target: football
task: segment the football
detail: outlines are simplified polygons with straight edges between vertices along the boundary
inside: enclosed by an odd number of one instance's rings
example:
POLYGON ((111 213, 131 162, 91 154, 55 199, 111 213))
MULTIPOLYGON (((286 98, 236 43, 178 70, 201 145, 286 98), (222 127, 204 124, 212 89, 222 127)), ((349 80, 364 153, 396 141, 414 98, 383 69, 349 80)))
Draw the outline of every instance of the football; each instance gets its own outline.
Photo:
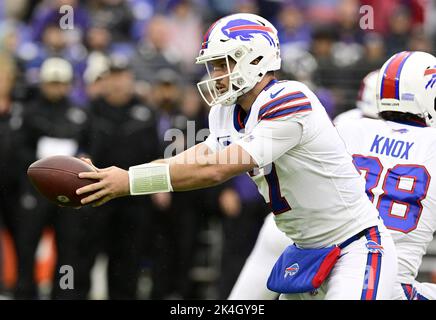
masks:
POLYGON ((93 167, 85 162, 77 158, 69 156, 51 156, 36 161, 28 167, 27 174, 31 182, 38 192, 50 200, 61 206, 76 207, 81 207, 80 200, 88 195, 87 194, 77 195, 76 190, 82 187, 95 182, 97 180, 79 178, 78 173, 83 172, 96 171, 93 167))

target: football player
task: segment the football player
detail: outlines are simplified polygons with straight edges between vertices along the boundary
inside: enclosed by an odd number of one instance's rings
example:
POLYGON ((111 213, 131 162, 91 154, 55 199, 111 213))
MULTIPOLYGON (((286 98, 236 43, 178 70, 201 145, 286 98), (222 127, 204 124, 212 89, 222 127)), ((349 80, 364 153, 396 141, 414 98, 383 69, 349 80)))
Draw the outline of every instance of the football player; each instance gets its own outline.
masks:
MULTIPOLYGON (((293 242, 287 237, 276 227, 272 213, 266 218, 253 249, 246 261, 230 294, 228 299, 233 300, 243 299, 246 300, 256 300, 275 299, 278 295, 266 287, 268 277, 275 262, 285 248, 293 242)), ((376 100, 376 89, 379 69, 371 72, 362 80, 355 108, 339 114, 332 122, 336 125, 342 122, 364 118, 378 118, 378 112, 376 100)))
MULTIPOLYGON (((295 241, 294 252, 304 252, 298 259, 303 265, 306 251, 320 264, 320 270, 310 275, 304 265, 289 276, 314 278, 321 271, 324 277, 330 275, 320 288, 326 299, 389 299, 396 279, 397 262, 394 244, 377 211, 365 195, 364 184, 329 117, 315 94, 302 83, 294 81, 277 81, 274 72, 281 68, 280 47, 276 29, 270 22, 259 16, 251 14, 234 14, 220 19, 211 26, 204 37, 197 63, 205 65, 210 77, 198 84, 201 96, 212 107, 209 116, 210 134, 206 141, 176 156, 132 167, 128 171, 115 167, 100 169, 93 173, 81 173, 79 177, 97 179, 94 183, 77 190, 78 194, 91 193, 81 200, 83 205, 93 203, 98 206, 116 197, 174 191, 182 191, 208 187, 221 183, 236 175, 248 172, 271 207, 278 228, 295 241), (330 252, 336 259, 328 259, 323 252, 330 252), (329 273, 321 268, 328 265, 329 273)), ((299 285, 307 284, 294 281, 294 287, 281 291, 283 299, 305 298, 299 285)), ((294 254, 289 260, 298 258, 294 254)), ((284 277, 280 274, 278 280, 284 277)))
MULTIPOLYGON (((385 63, 375 81, 373 93, 378 105, 381 120, 357 119, 339 122, 337 128, 357 166, 366 180, 367 195, 376 206, 386 225, 392 234, 397 248, 399 274, 393 298, 413 300, 436 299, 436 284, 420 283, 415 280, 423 257, 436 229, 436 183, 430 179, 436 175, 436 130, 428 126, 435 126, 436 108, 436 58, 428 53, 418 52, 403 52, 395 55, 385 63)), ((270 218, 267 218, 255 246, 242 271, 228 299, 269 299, 277 296, 269 290, 265 286, 269 272, 274 262, 288 243, 283 240, 281 232, 272 226, 270 218), (258 276, 253 283, 251 270, 255 270, 258 276)))
POLYGON ((337 128, 354 160, 356 166, 366 178, 366 191, 369 198, 376 206, 386 226, 391 232, 397 249, 399 275, 394 298, 411 300, 436 299, 436 284, 419 283, 415 281, 421 261, 436 229, 436 129, 430 126, 436 126, 436 59, 433 55, 422 52, 402 52, 395 55, 385 63, 381 70, 377 86, 377 95, 380 120, 363 119, 340 124, 337 128))

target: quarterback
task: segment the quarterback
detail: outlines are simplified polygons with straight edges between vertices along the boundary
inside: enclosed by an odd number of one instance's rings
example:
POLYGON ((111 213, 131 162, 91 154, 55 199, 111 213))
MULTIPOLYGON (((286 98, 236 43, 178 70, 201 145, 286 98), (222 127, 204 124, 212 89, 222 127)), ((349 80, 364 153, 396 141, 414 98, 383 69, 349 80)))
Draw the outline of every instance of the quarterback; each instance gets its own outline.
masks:
MULTIPOLYGON (((395 55, 384 64, 378 76, 374 78, 372 94, 380 112, 380 120, 374 120, 367 116, 354 119, 345 118, 337 124, 337 129, 344 141, 347 149, 353 156, 356 165, 366 180, 366 189, 368 197, 377 207, 384 223, 392 234, 398 254, 398 281, 395 287, 393 299, 412 300, 436 300, 436 284, 420 283, 415 280, 423 257, 436 229, 436 188, 432 179, 436 174, 436 132, 435 127, 436 107, 436 58, 428 53, 420 52, 402 52, 395 55)), ((240 275, 228 299, 271 299, 277 296, 266 288, 268 273, 277 258, 290 241, 283 238, 283 234, 272 226, 271 218, 267 218, 255 246, 240 275), (253 271, 257 273, 256 281, 250 280, 253 276, 253 271)))
POLYGON ((223 18, 214 23, 205 34, 197 62, 206 66, 210 78, 197 84, 203 99, 212 107, 209 115, 210 135, 205 141, 174 157, 132 167, 128 171, 115 167, 100 169, 91 173, 81 173, 79 177, 97 179, 95 183, 76 190, 78 194, 91 193, 81 200, 83 205, 92 203, 97 206, 120 196, 191 190, 216 185, 242 173, 248 173, 271 208, 277 227, 296 243, 283 253, 282 261, 285 268, 278 267, 273 286, 283 299, 304 298, 305 288, 312 287, 323 291, 325 299, 386 299, 391 298, 397 272, 397 259, 393 240, 383 224, 376 209, 365 194, 365 185, 346 150, 343 142, 328 117, 326 111, 312 91, 302 83, 294 81, 277 81, 274 71, 281 69, 280 47, 276 28, 262 17, 251 14, 234 14, 223 18), (308 263, 308 258, 316 263, 308 263))

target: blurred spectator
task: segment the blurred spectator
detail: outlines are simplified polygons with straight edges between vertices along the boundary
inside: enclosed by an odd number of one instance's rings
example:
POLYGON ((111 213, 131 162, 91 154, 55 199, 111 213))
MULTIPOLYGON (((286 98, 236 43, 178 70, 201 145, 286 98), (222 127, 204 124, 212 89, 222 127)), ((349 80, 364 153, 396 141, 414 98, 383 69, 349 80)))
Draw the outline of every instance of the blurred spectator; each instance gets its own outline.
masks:
POLYGON ((433 44, 436 48, 436 2, 434 1, 427 1, 424 10, 425 15, 424 20, 424 29, 426 33, 427 34, 431 37, 433 38, 433 44))
MULTIPOLYGON (((97 167, 107 167, 110 163, 126 169, 133 165, 150 161, 157 158, 159 154, 155 112, 140 101, 136 96, 134 90, 134 77, 133 72, 127 60, 112 58, 109 64, 109 70, 101 80, 102 84, 89 109, 89 116, 86 128, 82 133, 80 147, 81 153, 89 156, 97 167)), ((144 242, 151 243, 151 235, 153 228, 151 221, 150 199, 146 196, 137 198, 121 199, 109 205, 96 208, 83 208, 81 213, 83 235, 81 247, 81 265, 79 271, 75 273, 75 278, 78 283, 75 288, 77 298, 86 299, 89 292, 91 271, 97 254, 104 252, 108 255, 108 267, 107 274, 108 294, 110 299, 137 299, 138 278, 143 257, 143 248, 144 242)), ((104 74, 104 71, 95 73, 89 80, 93 79, 104 74)))
POLYGON ((106 27, 95 24, 91 26, 86 35, 86 42, 89 53, 96 52, 107 53, 109 49, 112 42, 112 37, 110 31, 106 27))
POLYGON ((236 13, 248 13, 259 14, 259 12, 258 1, 254 0, 238 0, 234 1, 234 7, 233 12, 236 13))
POLYGON ((430 37, 425 34, 422 29, 419 28, 414 30, 411 36, 408 40, 407 49, 411 51, 420 51, 432 53, 433 52, 434 45, 431 40, 430 37))
POLYGON ((112 36, 113 41, 118 42, 126 42, 130 41, 130 38, 133 21, 133 15, 131 9, 125 0, 91 0, 87 2, 90 12, 91 20, 93 23, 107 28, 112 36))
POLYGON ((347 80, 344 75, 344 70, 338 67, 333 55, 333 50, 337 36, 337 31, 328 26, 320 26, 312 33, 313 41, 311 47, 311 52, 317 63, 317 67, 313 77, 313 83, 317 86, 316 93, 319 93, 322 89, 324 93, 318 97, 327 109, 329 115, 335 114, 338 111, 334 110, 341 107, 346 104, 344 93, 341 88, 346 82, 347 80))
POLYGON ((386 60, 385 55, 385 48, 382 36, 376 33, 366 33, 364 40, 364 54, 358 61, 344 70, 344 73, 347 80, 347 83, 343 85, 345 100, 343 106, 337 108, 336 112, 337 114, 342 112, 353 106, 359 91, 360 85, 360 79, 364 79, 367 74, 372 71, 380 68, 386 60))
POLYGON ((337 36, 334 30, 328 27, 319 27, 319 29, 315 30, 312 36, 313 37, 313 41, 311 45, 311 52, 316 60, 318 65, 316 73, 314 78, 316 85, 330 88, 337 84, 337 72, 333 57, 333 49, 335 41, 337 36))
POLYGON ((227 299, 236 281, 241 270, 255 243, 258 234, 266 216, 270 211, 263 198, 256 192, 257 187, 253 183, 247 175, 241 175, 232 179, 224 190, 219 195, 219 203, 222 214, 223 235, 223 243, 221 265, 221 276, 218 281, 219 299, 227 299))
POLYGON ((7 20, 0 23, 0 51, 6 54, 11 56, 13 58, 16 69, 14 89, 14 97, 19 100, 23 100, 27 98, 27 83, 25 77, 25 61, 21 57, 19 52, 22 47, 22 43, 25 31, 24 32, 25 27, 21 24, 11 20, 7 20))
POLYGON ((31 22, 33 34, 33 40, 38 42, 42 40, 44 32, 49 25, 56 25, 58 29, 62 29, 61 20, 64 14, 59 11, 62 6, 68 6, 73 8, 73 29, 65 29, 63 34, 68 45, 72 45, 80 43, 89 26, 90 18, 88 13, 78 0, 49 0, 40 4, 35 11, 31 22))
POLYGON ((276 25, 278 32, 280 43, 282 48, 286 48, 290 46, 297 46, 302 49, 308 50, 311 42, 311 28, 305 19, 302 7, 298 5, 298 2, 294 1, 285 1, 282 10, 278 13, 278 17, 276 25))
POLYGON ((215 21, 216 20, 221 17, 232 13, 234 8, 234 0, 207 0, 208 4, 208 6, 211 10, 210 9, 211 16, 212 14, 211 20, 215 21))
POLYGON ((25 49, 27 50, 22 56, 25 63, 26 79, 30 85, 34 85, 38 82, 39 70, 43 61, 51 57, 57 57, 65 59, 72 65, 73 69, 74 77, 72 85, 73 87, 69 93, 72 98, 78 99, 73 101, 76 103, 81 103, 80 96, 75 95, 75 91, 80 87, 81 76, 85 67, 86 57, 86 51, 83 45, 79 43, 73 45, 69 44, 66 34, 68 31, 60 29, 57 23, 46 24, 42 32, 42 43, 37 43, 27 44, 25 49))
POLYGON ((135 42, 142 40, 144 29, 149 20, 152 18, 156 11, 155 4, 156 0, 128 0, 129 5, 134 18, 133 25, 131 31, 132 40, 135 42))
POLYGON ((179 70, 179 56, 177 55, 169 49, 169 36, 168 21, 166 17, 162 16, 154 16, 150 21, 147 27, 147 31, 139 45, 138 45, 136 54, 132 62, 133 67, 137 80, 151 83, 159 70, 164 69, 168 69, 179 70))
MULTIPOLYGON (((208 190, 200 190, 186 193, 170 193, 154 195, 153 199, 155 207, 154 224, 154 262, 152 272, 152 299, 194 298, 194 285, 189 273, 194 264, 195 246, 201 223, 201 219, 208 215, 205 209, 208 190)), ((183 95, 183 89, 180 76, 174 71, 170 69, 162 69, 155 76, 152 88, 152 98, 153 104, 159 115, 159 137, 162 153, 168 157, 186 149, 187 143, 195 142, 196 129, 201 129, 205 124, 205 117, 200 100, 188 95, 183 95), (192 127, 188 127, 188 120, 191 121, 192 127)), ((188 92, 193 92, 191 88, 188 92)))
POLYGON ((360 27, 359 22, 359 8, 360 8, 358 0, 340 0, 337 10, 337 20, 336 24, 339 31, 339 41, 347 43, 362 43, 363 37, 363 31, 360 27))
MULTIPOLYGON (((7 232, 15 242, 19 202, 21 190, 21 186, 25 178, 25 166, 21 152, 23 143, 22 120, 23 104, 14 98, 14 88, 17 77, 17 68, 12 56, 0 51, 0 153, 0 234, 4 240, 3 233, 7 232)), ((4 289, 10 289, 4 281, 3 277, 0 277, 0 292, 4 289)), ((0 265, 6 265, 2 262, 5 255, 1 255, 0 261, 0 265)), ((0 266, 0 270, 4 276, 5 274, 0 266)), ((2 248, 0 248, 0 255, 2 252, 2 248)))
POLYGON ((18 49, 20 39, 19 38, 19 25, 16 21, 10 20, 3 20, 0 24, 0 50, 8 52, 9 54, 16 55, 16 52, 18 49))
POLYGON ((0 5, 0 20, 9 19, 17 20, 21 20, 25 16, 27 8, 29 5, 29 1, 27 0, 4 0, 0 5))
POLYGON ((317 68, 317 62, 314 57, 310 52, 291 46, 283 49, 281 53, 282 61, 282 67, 279 74, 279 78, 283 79, 287 79, 300 81, 311 87, 314 87, 313 80, 314 73, 317 68))
MULTIPOLYGON (((26 142, 20 147, 28 153, 24 157, 26 167, 34 160, 57 154, 74 155, 77 151, 78 139, 87 115, 72 104, 68 97, 73 77, 72 66, 65 60, 58 58, 50 58, 43 62, 40 73, 40 95, 34 99, 25 107, 23 127, 26 142)), ((39 299, 39 294, 34 277, 35 254, 43 229, 49 226, 53 227, 56 235, 57 261, 52 286, 51 297, 55 299, 64 299, 69 298, 70 290, 63 290, 59 287, 61 275, 59 271, 62 265, 70 265, 74 268, 78 266, 77 246, 80 235, 79 216, 72 213, 72 209, 65 208, 61 209, 47 200, 35 194, 34 190, 29 186, 22 197, 22 209, 19 213, 19 220, 16 233, 16 241, 18 264, 18 278, 15 293, 16 299, 39 299)))
POLYGON ((359 4, 358 0, 341 0, 337 9, 338 11, 338 15, 337 22, 333 25, 337 32, 338 37, 333 49, 333 55, 335 63, 338 67, 348 67, 360 59, 363 55, 363 49, 362 45, 364 33, 363 32, 359 25, 359 4))
POLYGON ((395 11, 401 6, 409 7, 410 13, 411 23, 413 27, 421 26, 423 24, 426 11, 428 14, 428 9, 426 10, 425 6, 426 2, 428 4, 433 1, 411 0, 385 0, 381 1, 377 0, 360 0, 362 6, 367 5, 371 6, 373 10, 374 14, 374 29, 373 31, 386 35, 390 33, 390 27, 391 23, 390 18, 395 11))
POLYGON ((87 64, 87 68, 85 69, 83 77, 86 85, 86 92, 88 100, 91 102, 98 99, 103 95, 104 91, 104 83, 103 79, 107 74, 109 70, 109 66, 110 62, 108 57, 101 53, 97 52, 92 52, 88 57, 87 64))
MULTIPOLYGON (((255 2, 256 2, 258 7, 258 11, 260 15, 264 17, 270 21, 274 23, 276 20, 277 16, 280 11, 282 6, 285 1, 269 0, 251 0, 255 2)), ((305 2, 302 0, 298 0, 299 3, 305 2)))
POLYGON ((199 69, 203 70, 194 63, 200 49, 202 40, 202 22, 197 12, 193 6, 190 0, 180 0, 174 7, 168 17, 168 50, 178 54, 177 60, 180 61, 181 71, 189 81, 193 81, 193 75, 199 73, 199 69))
POLYGON ((390 31, 385 40, 386 44, 387 52, 387 56, 391 56, 396 53, 403 51, 407 49, 408 40, 411 34, 412 30, 412 19, 410 9, 405 7, 398 7, 392 14, 389 19, 389 23, 390 31))
POLYGON ((316 27, 320 25, 325 25, 334 23, 337 19, 338 15, 337 14, 337 9, 339 4, 341 0, 312 0, 308 1, 300 1, 305 4, 306 18, 313 23, 316 27))
MULTIPOLYGON (((368 33, 365 37, 364 41, 365 51, 363 56, 363 60, 368 72, 365 72, 366 75, 370 71, 381 67, 385 60, 386 55, 386 51, 385 44, 382 37, 378 34, 374 33, 368 33)), ((363 73, 362 76, 356 76, 356 78, 363 78, 363 73)))

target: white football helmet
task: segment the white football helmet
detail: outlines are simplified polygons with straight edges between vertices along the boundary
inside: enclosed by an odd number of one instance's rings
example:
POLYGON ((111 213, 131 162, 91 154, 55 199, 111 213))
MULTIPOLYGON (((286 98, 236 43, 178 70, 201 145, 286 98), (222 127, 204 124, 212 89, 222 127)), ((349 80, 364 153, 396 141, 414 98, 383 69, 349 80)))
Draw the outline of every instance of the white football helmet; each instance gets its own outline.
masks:
POLYGON ((377 103, 379 112, 388 111, 395 111, 414 114, 426 120, 427 126, 436 126, 436 57, 428 53, 422 52, 412 52, 404 51, 393 56, 384 64, 380 71, 377 83, 377 103))
POLYGON ((264 76, 269 71, 274 71, 280 69, 281 64, 280 47, 276 28, 269 22, 265 19, 257 15, 242 13, 240 14, 235 14, 224 17, 214 23, 205 34, 199 55, 196 59, 196 64, 205 64, 209 77, 208 79, 200 82, 197 85, 201 95, 208 105, 212 106, 218 104, 225 106, 229 106, 235 103, 238 97, 244 94, 253 88, 264 76), (211 78, 212 69, 210 68, 209 63, 219 59, 224 59, 227 63, 227 74, 216 78, 211 78), (215 86, 215 80, 229 77, 229 89, 225 92, 219 92, 215 86), (232 58, 236 63, 232 71, 230 69, 229 58, 232 58), (253 63, 256 59, 260 60, 257 64, 253 63))
POLYGON ((377 81, 379 73, 379 69, 371 72, 362 80, 356 105, 362 112, 363 116, 376 119, 378 117, 378 113, 376 95, 377 81))

